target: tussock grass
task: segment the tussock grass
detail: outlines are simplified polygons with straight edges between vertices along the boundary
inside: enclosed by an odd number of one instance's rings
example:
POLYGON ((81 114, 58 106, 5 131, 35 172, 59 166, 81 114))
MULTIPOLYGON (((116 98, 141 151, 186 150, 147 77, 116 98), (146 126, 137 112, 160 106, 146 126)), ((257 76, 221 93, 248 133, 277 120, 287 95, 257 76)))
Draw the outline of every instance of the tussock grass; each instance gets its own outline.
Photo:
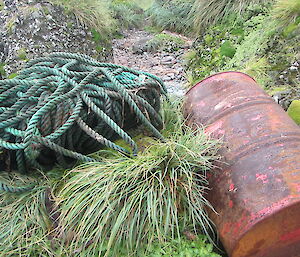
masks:
POLYGON ((89 256, 104 254, 116 256, 119 249, 126 249, 134 252, 141 246, 148 245, 155 240, 163 241, 169 238, 180 238, 181 229, 187 227, 195 231, 199 229, 206 234, 213 235, 213 226, 207 216, 205 208, 212 208, 205 196, 208 189, 208 183, 206 179, 206 173, 212 166, 211 161, 215 159, 218 146, 218 142, 209 139, 204 133, 202 128, 198 128, 197 134, 183 125, 181 115, 172 108, 167 109, 163 115, 167 125, 163 132, 166 137, 166 142, 161 142, 152 138, 144 138, 140 143, 144 149, 138 156, 131 158, 120 156, 110 152, 99 152, 99 158, 102 158, 102 162, 85 164, 71 171, 68 176, 70 177, 58 195, 61 207, 60 228, 64 237, 68 238, 68 246, 71 252, 82 251, 89 256), (111 158, 103 158, 103 153, 108 154, 111 158))
POLYGON ((46 175, 40 174, 34 178, 28 178, 21 175, 1 174, 0 180, 13 181, 17 184, 31 183, 33 179, 39 183, 32 191, 19 194, 0 193, 0 256, 111 256, 142 256, 153 249, 149 244, 159 245, 160 242, 169 242, 173 239, 180 240, 183 230, 187 229, 196 233, 201 232, 210 236, 211 240, 215 236, 213 227, 206 213, 206 208, 213 208, 205 197, 209 187, 206 177, 206 172, 213 166, 212 161, 217 159, 216 154, 220 142, 209 139, 201 127, 194 131, 184 125, 179 105, 174 106, 164 103, 162 115, 165 124, 162 132, 166 139, 165 143, 150 137, 140 137, 138 144, 141 150, 137 157, 130 158, 110 150, 103 150, 93 155, 99 159, 99 163, 86 163, 68 172, 53 170, 46 175))
POLYGON ((123 0, 113 0, 110 6, 113 12, 113 17, 117 20, 119 28, 131 29, 137 27, 141 27, 144 23, 144 19, 145 19, 143 10, 135 1, 123 0))
MULTIPOLYGON (((31 191, 20 194, 0 193, 0 217, 1 221, 0 226, 0 256, 6 257, 11 256, 58 256, 58 248, 54 255, 53 247, 55 243, 55 241, 52 236, 53 225, 46 207, 46 200, 51 192, 46 190, 51 184, 50 180, 44 177, 44 182, 42 182, 31 191)), ((11 178, 4 174, 0 174, 2 179, 18 181, 22 183, 32 180, 20 175, 10 175, 11 178)))
POLYGON ((195 0, 192 10, 190 14, 194 19, 195 29, 200 30, 205 27, 217 23, 225 17, 227 17, 233 13, 241 14, 250 4, 263 2, 263 0, 206 0, 195 0))
POLYGON ((277 19, 282 22, 280 23, 283 25, 289 25, 287 24, 295 23, 297 19, 299 19, 298 24, 300 21, 300 1, 298 0, 278 0, 275 5, 274 9, 273 10, 273 15, 274 19, 277 19))
POLYGON ((176 32, 183 33, 187 34, 191 32, 193 28, 193 19, 189 14, 192 8, 194 0, 180 0, 160 1, 156 0, 152 6, 152 7, 148 9, 146 13, 147 13, 153 25, 162 29, 163 30, 168 30, 176 32))
POLYGON ((265 57, 261 57, 263 58, 256 59, 252 59, 246 62, 243 69, 240 71, 247 74, 257 80, 258 84, 264 86, 270 79, 268 74, 267 71, 271 69, 271 65, 269 64, 267 58, 265 57))
POLYGON ((65 9, 66 12, 74 14, 79 23, 97 31, 98 33, 106 35, 116 30, 116 24, 114 19, 113 19, 111 11, 109 7, 110 1, 106 0, 83 0, 85 1, 79 0, 49 0, 54 4, 60 6, 65 9))

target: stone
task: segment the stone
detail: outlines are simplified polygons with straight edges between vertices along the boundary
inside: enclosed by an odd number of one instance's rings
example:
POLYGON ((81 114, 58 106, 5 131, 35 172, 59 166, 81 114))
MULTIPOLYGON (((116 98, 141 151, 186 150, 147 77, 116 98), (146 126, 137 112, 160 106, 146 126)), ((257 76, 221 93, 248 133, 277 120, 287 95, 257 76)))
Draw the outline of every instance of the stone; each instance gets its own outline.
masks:
POLYGON ((294 71, 292 72, 298 71, 298 67, 296 66, 292 66, 288 69, 291 71, 294 71))
POLYGON ((178 98, 182 97, 185 93, 185 89, 183 85, 187 82, 184 76, 184 70, 183 65, 181 61, 186 50, 179 51, 175 53, 171 53, 164 51, 157 50, 156 52, 148 51, 144 51, 138 54, 135 54, 132 52, 136 50, 131 47, 137 43, 134 42, 138 42, 137 45, 141 45, 140 39, 145 39, 152 36, 149 32, 148 34, 143 31, 137 30, 129 30, 126 32, 124 32, 125 38, 117 39, 113 41, 113 54, 115 63, 148 72, 161 78, 164 82, 166 86, 167 91, 170 97, 178 98))
POLYGON ((135 54, 141 54, 145 52, 146 50, 146 45, 148 41, 153 37, 149 36, 146 36, 148 37, 144 37, 140 39, 132 45, 132 52, 135 54))

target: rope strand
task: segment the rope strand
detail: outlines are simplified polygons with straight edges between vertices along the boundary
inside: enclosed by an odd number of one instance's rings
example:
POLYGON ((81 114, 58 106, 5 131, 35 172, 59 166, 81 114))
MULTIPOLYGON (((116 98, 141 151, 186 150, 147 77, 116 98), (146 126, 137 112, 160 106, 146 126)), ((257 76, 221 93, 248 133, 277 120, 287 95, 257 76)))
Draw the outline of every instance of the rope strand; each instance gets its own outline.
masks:
MULTIPOLYGON (((137 154, 137 146, 126 130, 138 124, 142 124, 156 137, 164 139, 158 130, 163 124, 159 114, 160 102, 160 96, 167 94, 162 80, 148 73, 109 63, 102 63, 82 54, 64 53, 57 52, 28 62, 25 68, 14 79, 0 80, 0 152, 7 151, 14 153, 14 163, 10 163, 9 166, 15 166, 21 173, 30 168, 40 168, 52 166, 56 163, 69 167, 77 161, 96 161, 87 155, 105 146, 126 154, 137 154), (130 147, 131 152, 111 141, 117 136, 121 137, 130 147)), ((21 187, 14 187, 0 182, 0 191, 17 192, 28 190, 32 185, 21 187)))

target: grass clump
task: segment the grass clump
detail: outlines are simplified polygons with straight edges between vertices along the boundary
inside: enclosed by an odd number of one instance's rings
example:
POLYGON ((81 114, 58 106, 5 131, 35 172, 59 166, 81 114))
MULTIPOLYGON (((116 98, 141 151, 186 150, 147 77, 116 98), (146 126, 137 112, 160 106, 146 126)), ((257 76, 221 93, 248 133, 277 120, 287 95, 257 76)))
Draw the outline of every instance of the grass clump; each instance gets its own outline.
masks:
POLYGON ((248 6, 252 4, 257 3, 264 2, 261 0, 230 0, 232 1, 224 0, 195 0, 193 7, 192 15, 194 18, 195 27, 199 30, 202 28, 215 24, 220 21, 226 18, 232 14, 237 14, 239 15, 243 13, 248 6))
POLYGON ((274 19, 278 19, 282 25, 288 25, 294 23, 296 23, 296 21, 298 25, 300 21, 300 1, 298 0, 278 0, 275 5, 275 7, 273 11, 273 15, 274 19))
POLYGON ((173 124, 169 123, 163 132, 167 140, 163 142, 147 137, 142 139, 139 143, 144 149, 138 156, 131 158, 110 153, 107 158, 98 163, 85 164, 69 173, 69 178, 59 194, 61 210, 60 223, 60 228, 68 238, 72 238, 69 242, 69 247, 71 251, 81 248, 90 256, 99 255, 99 251, 107 255, 119 256, 118 250, 123 249, 133 252, 155 241, 163 242, 169 238, 180 238, 182 228, 188 227, 195 231, 199 229, 206 234, 213 235, 213 228, 206 213, 205 208, 212 208, 205 196, 208 189, 208 183, 206 179, 206 173, 212 166, 211 161, 215 159, 218 146, 218 142, 208 139, 201 127, 195 132, 184 126, 180 115, 172 109, 173 115, 164 114, 165 120, 174 121, 173 124))
POLYGON ((152 6, 152 7, 147 10, 147 14, 153 26, 161 28, 163 30, 169 30, 175 32, 187 34, 193 30, 193 18, 189 14, 192 8, 194 0, 178 0, 162 1, 156 0, 152 6))
POLYGON ((210 140, 201 127, 193 131, 184 125, 179 106, 175 107, 165 104, 162 113, 164 124, 162 132, 165 138, 165 143, 150 137, 136 137, 141 152, 136 156, 131 158, 110 150, 103 150, 93 155, 100 161, 96 163, 86 163, 70 171, 53 170, 43 174, 36 174, 30 178, 23 176, 3 173, 0 177, 7 184, 25 185, 35 183, 36 185, 31 191, 17 194, 0 193, 0 256, 105 256, 109 257, 122 256, 176 256, 182 252, 192 256, 219 256, 212 253, 212 245, 206 243, 206 237, 201 236, 193 241, 184 240, 182 235, 185 230, 194 235, 199 232, 209 235, 211 240, 215 235, 213 227, 206 213, 207 208, 214 209, 205 198, 208 188, 208 183, 206 179, 206 172, 213 167, 212 161, 216 160, 219 141, 210 140))
POLYGON ((79 23, 84 25, 91 29, 93 29, 99 33, 106 35, 108 35, 116 30, 116 26, 115 21, 112 16, 112 13, 109 7, 110 2, 107 0, 100 0, 102 1, 94 0, 84 0, 86 1, 78 0, 50 0, 54 4, 60 6, 65 9, 66 12, 74 14, 79 23))
POLYGON ((256 59, 251 59, 246 62, 243 69, 241 71, 256 79, 259 85, 267 85, 270 80, 270 78, 267 72, 269 71, 271 67, 269 63, 268 62, 267 58, 263 57, 262 58, 256 59))
POLYGON ((145 47, 147 51, 151 51, 154 52, 158 50, 163 50, 169 52, 173 52, 179 50, 185 43, 185 41, 179 37, 163 33, 162 33, 155 35, 153 38, 148 41, 147 42, 145 47))
POLYGON ((131 0, 113 0, 110 6, 113 12, 114 19, 115 18, 118 22, 118 23, 119 28, 132 29, 130 28, 140 27, 144 22, 144 12, 142 8, 135 2, 131 0))
MULTIPOLYGON (((53 253, 53 245, 56 244, 55 240, 52 235, 54 233, 53 228, 53 224, 49 212, 50 210, 46 208, 46 203, 51 191, 46 191, 53 185, 50 178, 43 177, 43 181, 32 190, 21 194, 6 193, 2 192, 0 194, 0 216, 1 220, 0 229, 0 256, 59 256, 53 253)), ((28 183, 32 182, 32 178, 27 178, 20 175, 9 175, 2 173, 0 179, 8 181, 12 179, 20 183, 28 183)), ((59 253, 58 248, 56 253, 59 253)))

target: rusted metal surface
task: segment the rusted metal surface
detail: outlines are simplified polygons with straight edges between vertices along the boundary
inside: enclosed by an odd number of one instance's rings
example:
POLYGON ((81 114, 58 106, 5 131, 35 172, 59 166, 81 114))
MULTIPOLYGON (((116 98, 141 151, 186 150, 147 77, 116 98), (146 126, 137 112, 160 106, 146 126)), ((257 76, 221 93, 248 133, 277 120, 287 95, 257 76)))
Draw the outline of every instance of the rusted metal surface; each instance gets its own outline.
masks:
POLYGON ((300 129, 272 99, 257 84, 253 79, 245 74, 236 72, 226 72, 211 76, 190 89, 185 98, 184 112, 187 119, 187 124, 193 127, 197 124, 207 125, 206 131, 216 138, 223 138, 224 143, 220 151, 224 163, 218 164, 220 168, 213 171, 210 175, 211 190, 209 191, 208 198, 219 215, 210 212, 210 216, 216 225, 226 250, 231 257, 300 257, 300 129))

